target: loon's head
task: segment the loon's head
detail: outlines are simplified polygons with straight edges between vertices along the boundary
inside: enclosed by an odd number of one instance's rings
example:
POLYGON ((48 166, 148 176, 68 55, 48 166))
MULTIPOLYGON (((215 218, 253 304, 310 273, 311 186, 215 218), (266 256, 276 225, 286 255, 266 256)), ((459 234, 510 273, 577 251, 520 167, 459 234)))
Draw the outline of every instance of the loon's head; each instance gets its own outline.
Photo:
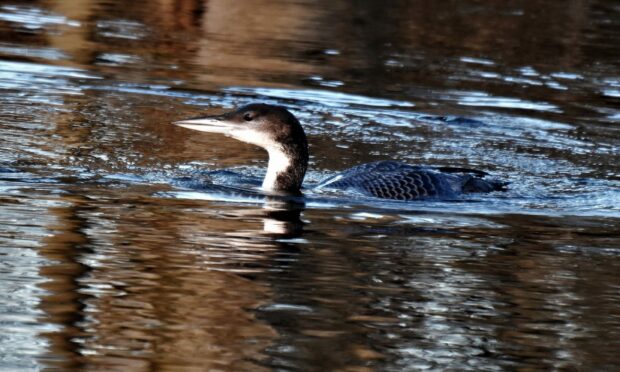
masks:
POLYGON ((223 134, 241 141, 259 146, 268 151, 269 155, 269 163, 267 172, 262 186, 265 191, 299 193, 307 167, 308 159, 308 147, 305 132, 296 117, 283 107, 279 106, 263 104, 250 104, 220 115, 199 117, 180 121, 173 123, 185 128, 207 132, 223 134))

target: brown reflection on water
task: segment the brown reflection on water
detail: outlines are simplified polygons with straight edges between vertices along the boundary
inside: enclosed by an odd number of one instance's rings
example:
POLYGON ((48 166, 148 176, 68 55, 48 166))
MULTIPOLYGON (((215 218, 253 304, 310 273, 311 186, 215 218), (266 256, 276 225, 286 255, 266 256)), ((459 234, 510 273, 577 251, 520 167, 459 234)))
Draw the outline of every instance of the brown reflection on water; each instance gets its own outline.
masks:
POLYGON ((62 331, 48 334, 50 345, 49 357, 41 358, 47 363, 64 368, 151 370, 155 368, 166 368, 258 370, 257 363, 265 357, 260 353, 269 345, 275 334, 271 327, 256 320, 252 311, 271 297, 271 290, 264 284, 237 273, 259 272, 269 263, 265 254, 278 249, 269 241, 230 237, 220 232, 244 230, 253 237, 263 229, 262 218, 246 223, 235 219, 211 218, 192 206, 171 202, 162 212, 160 203, 153 205, 146 199, 125 200, 118 205, 114 199, 67 195, 61 199, 67 205, 50 210, 59 222, 50 228, 54 233, 39 252, 55 263, 41 270, 41 274, 50 279, 44 286, 51 294, 42 298, 41 307, 49 316, 48 322, 62 325, 62 331))
MULTIPOLYGON (((609 242, 617 240, 617 235, 600 226, 596 222, 574 217, 566 217, 562 222, 544 217, 509 215, 493 219, 510 227, 502 238, 497 250, 482 259, 468 258, 455 262, 455 266, 473 273, 486 283, 480 289, 481 293, 490 290, 495 300, 492 321, 497 327, 494 339, 498 342, 497 353, 537 369, 552 359, 554 367, 570 369, 580 365, 595 365, 603 369, 609 368, 609 357, 614 355, 620 344, 611 331, 600 326, 601 321, 619 317, 615 274, 620 268, 615 259, 608 261, 603 253, 609 242), (589 252, 576 247, 588 247, 589 252)), ((482 236, 488 236, 486 231, 477 231, 482 236)))
MULTIPOLYGON (((45 311, 47 317, 45 321, 62 326, 62 332, 53 332, 46 335, 50 341, 50 357, 47 361, 53 364, 59 363, 64 368, 75 368, 80 366, 75 339, 84 334, 79 325, 85 318, 83 301, 87 296, 79 291, 80 285, 77 281, 92 269, 78 260, 88 251, 89 238, 86 234, 87 222, 80 214, 86 210, 90 209, 85 198, 77 196, 68 196, 63 199, 69 206, 50 209, 50 214, 57 218, 55 225, 47 227, 52 231, 52 236, 48 237, 39 251, 41 255, 51 260, 54 264, 42 268, 39 273, 49 281, 40 286, 51 293, 41 299, 40 308, 45 311)), ((42 357, 44 361, 48 358, 42 357)))
POLYGON ((555 252, 565 245, 604 245, 608 236, 587 221, 567 220, 565 226, 554 219, 512 216, 492 218, 506 229, 505 234, 488 227, 430 229, 399 225, 397 219, 389 216, 376 221, 343 220, 341 211, 312 210, 306 216, 311 222, 307 232, 287 230, 284 236, 305 239, 306 243, 278 241, 282 234, 266 229, 268 218, 290 223, 300 210, 283 210, 287 216, 277 215, 278 208, 233 207, 224 204, 149 198, 139 187, 116 191, 74 187, 61 199, 63 206, 50 209, 57 221, 40 254, 54 263, 40 271, 50 281, 43 286, 51 293, 40 301, 49 323, 62 325, 62 331, 47 334, 51 348, 41 362, 62 368, 119 370, 184 369, 260 370, 264 366, 332 368, 370 368, 396 365, 422 368, 436 362, 477 367, 518 366, 529 368, 596 365, 593 355, 609 361, 618 345, 598 319, 600 313, 612 317, 618 315, 616 283, 617 264, 596 253, 592 257, 555 252))
MULTIPOLYGON (((184 78, 186 85, 206 89, 214 85, 300 84, 314 74, 344 82, 344 89, 380 96, 410 94, 411 86, 455 86, 463 76, 447 76, 451 66, 442 67, 440 61, 464 56, 490 58, 505 68, 530 66, 571 70, 589 62, 583 55, 600 54, 605 63, 612 62, 613 51, 605 51, 603 39, 590 44, 586 41, 593 35, 605 35, 605 30, 593 20, 598 12, 609 7, 606 1, 573 0, 562 4, 545 1, 508 1, 500 5, 485 1, 477 3, 410 1, 397 0, 389 3, 366 2, 362 5, 349 1, 294 2, 255 0, 231 3, 223 0, 163 0, 148 2, 103 2, 95 0, 41 2, 47 8, 82 23, 81 27, 70 28, 61 33, 47 33, 41 41, 68 53, 70 58, 62 63, 81 63, 111 74, 118 74, 132 80, 163 78, 184 78), (120 37, 102 36, 97 21, 128 20, 142 22, 145 36, 134 40, 121 37, 136 37, 130 31, 120 37), (140 58, 141 62, 127 74, 122 63, 102 64, 96 59, 104 53, 124 53, 140 58), (147 70, 138 67, 145 63, 152 67, 147 70)), ((492 83, 479 86, 499 92, 520 87, 492 83)), ((467 79, 461 84, 471 84, 474 79, 467 79)), ((566 92, 556 91, 561 100, 566 92)), ((11 33, 11 40, 19 34, 11 33)))
MULTIPOLYGON (((605 250, 617 244, 617 222, 596 221, 590 225, 562 217, 534 219, 530 216, 507 216, 495 218, 506 229, 453 227, 468 216, 433 224, 430 229, 400 228, 398 215, 373 223, 347 218, 349 205, 332 211, 318 208, 306 214, 310 224, 302 233, 298 212, 253 206, 169 199, 152 194, 169 188, 159 185, 91 184, 53 174, 58 183, 51 186, 60 205, 48 209, 56 221, 38 254, 53 262, 40 270, 48 294, 40 298, 41 324, 61 325, 61 331, 45 333, 50 351, 39 360, 58 369, 144 370, 177 368, 256 370, 264 367, 341 369, 428 367, 450 362, 461 367, 516 368, 601 366, 613 369, 618 349, 618 250, 606 256, 605 250)), ((223 106, 242 99, 264 99, 253 95, 229 98, 217 86, 240 85, 315 87, 325 78, 342 86, 337 90, 416 102, 416 110, 452 113, 454 103, 437 97, 454 89, 552 102, 562 108, 562 114, 533 113, 531 118, 550 116, 572 124, 597 118, 587 103, 618 107, 611 96, 600 100, 600 82, 617 63, 616 32, 599 13, 613 10, 614 3, 602 0, 477 2, 373 1, 151 1, 49 0, 27 2, 79 22, 79 26, 24 27, 0 20, 0 41, 20 50, 5 59, 49 65, 69 65, 103 79, 53 77, 54 72, 32 75, 44 89, 10 89, 8 97, 53 98, 53 102, 24 100, 23 106, 2 103, 12 123, 2 133, 9 138, 6 152, 23 152, 22 161, 41 164, 41 174, 105 173, 115 171, 134 176, 136 165, 157 173, 172 163, 204 162, 216 169, 265 161, 265 154, 251 146, 217 136, 201 135, 171 126, 170 121, 195 114, 187 98, 159 95, 124 92, 117 88, 138 83, 147 91, 154 85, 197 89, 198 104, 223 106), (575 78, 566 90, 502 81, 528 65, 542 73, 584 71, 585 78, 575 78), (50 60, 32 53, 39 47, 54 47, 65 56, 50 60), (481 71, 496 73, 494 80, 471 75, 481 71), (462 63, 461 57, 483 58, 482 63, 462 63), (75 95, 62 94, 69 84, 75 95)), ((307 126, 332 119, 349 126, 350 132, 333 133, 321 126, 312 139, 314 162, 332 170, 382 157, 396 158, 410 153, 437 156, 430 144, 455 137, 441 124, 394 132, 404 140, 378 139, 388 128, 365 119, 358 129, 344 117, 312 117, 307 126)), ((572 162, 570 141, 553 148, 543 139, 526 143, 537 157, 572 162)), ((583 166, 615 172, 614 154, 596 156, 594 149, 583 166)), ((582 140, 613 138, 612 127, 579 131, 582 140)), ((300 107, 308 101, 281 99, 300 107)), ((497 145, 511 155, 520 149, 497 145)), ((312 106, 301 114, 313 115, 312 106)), ((2 199, 16 202, 11 194, 2 199)))
POLYGON ((319 38, 321 27, 319 20, 320 13, 318 4, 261 0, 253 0, 233 3, 225 0, 212 0, 208 3, 203 25, 203 38, 199 44, 200 48, 194 58, 195 62, 209 71, 209 82, 226 85, 237 84, 244 85, 256 83, 256 76, 285 75, 290 76, 293 71, 301 78, 317 73, 322 68, 303 59, 302 51, 312 48, 311 43, 319 38))

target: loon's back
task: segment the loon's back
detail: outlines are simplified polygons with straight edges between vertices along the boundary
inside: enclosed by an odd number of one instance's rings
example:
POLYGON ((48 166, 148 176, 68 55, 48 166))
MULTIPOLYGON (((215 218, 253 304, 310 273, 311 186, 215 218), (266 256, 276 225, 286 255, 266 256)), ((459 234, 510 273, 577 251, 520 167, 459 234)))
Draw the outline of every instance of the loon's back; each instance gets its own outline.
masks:
POLYGON ((436 168, 415 166, 395 161, 380 161, 356 166, 324 181, 316 187, 321 188, 326 188, 352 190, 371 196, 388 199, 403 200, 413 200, 425 198, 452 198, 464 193, 500 191, 505 190, 506 183, 493 180, 486 180, 482 178, 487 174, 480 171, 462 168, 440 167, 436 168))

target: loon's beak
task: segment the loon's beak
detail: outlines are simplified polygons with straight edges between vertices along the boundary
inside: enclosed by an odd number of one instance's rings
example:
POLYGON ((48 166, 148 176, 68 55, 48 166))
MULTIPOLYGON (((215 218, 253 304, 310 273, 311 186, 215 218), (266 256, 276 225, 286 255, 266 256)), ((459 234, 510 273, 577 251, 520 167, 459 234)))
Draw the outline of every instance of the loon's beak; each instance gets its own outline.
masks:
POLYGON ((205 116, 196 118, 192 118, 179 121, 173 122, 173 124, 186 128, 205 132, 216 133, 227 133, 236 126, 221 115, 219 116, 205 116))

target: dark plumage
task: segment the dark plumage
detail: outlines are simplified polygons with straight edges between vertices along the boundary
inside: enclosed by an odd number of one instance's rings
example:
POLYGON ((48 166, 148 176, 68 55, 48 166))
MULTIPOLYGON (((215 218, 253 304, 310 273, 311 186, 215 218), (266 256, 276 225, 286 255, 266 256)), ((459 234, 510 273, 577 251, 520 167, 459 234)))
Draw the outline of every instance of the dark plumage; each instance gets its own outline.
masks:
POLYGON ((321 188, 342 189, 353 190, 363 194, 386 199, 405 200, 413 200, 427 198, 442 198, 446 199, 453 198, 462 193, 499 191, 504 189, 505 183, 481 179, 485 174, 479 171, 460 168, 435 168, 415 166, 395 161, 380 161, 356 166, 324 181, 317 187, 321 188))

